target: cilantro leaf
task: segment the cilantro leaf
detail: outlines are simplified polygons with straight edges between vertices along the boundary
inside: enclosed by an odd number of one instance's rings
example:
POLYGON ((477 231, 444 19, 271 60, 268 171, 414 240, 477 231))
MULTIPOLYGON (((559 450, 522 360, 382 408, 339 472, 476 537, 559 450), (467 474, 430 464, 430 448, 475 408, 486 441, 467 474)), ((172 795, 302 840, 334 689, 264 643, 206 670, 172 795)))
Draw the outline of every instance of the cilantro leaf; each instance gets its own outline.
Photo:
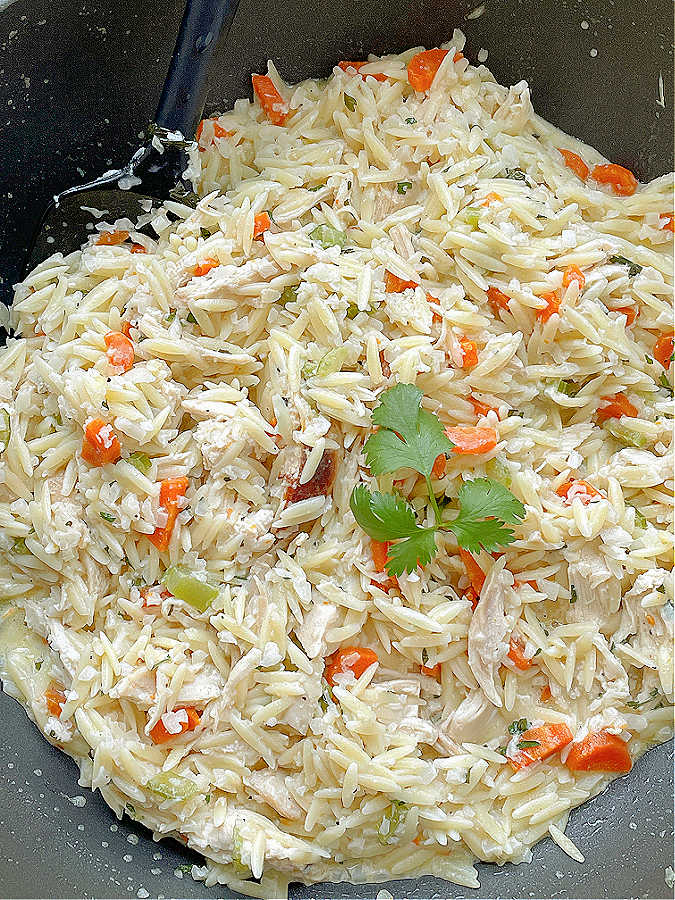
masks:
POLYGON ((514 531, 506 527, 506 523, 516 523, 525 516, 525 507, 504 485, 491 479, 481 478, 463 484, 459 491, 460 513, 453 521, 443 523, 443 527, 453 531, 460 546, 470 552, 479 552, 482 546, 488 552, 509 544, 515 539, 514 531))
POLYGON ((423 566, 428 564, 436 554, 435 527, 423 528, 417 526, 415 532, 405 539, 392 544, 389 548, 386 566, 387 571, 390 576, 400 576, 404 571, 411 573, 416 569, 418 565, 423 566))
POLYGON ((525 509, 522 503, 501 483, 489 478, 478 478, 464 483, 457 494, 463 511, 470 512, 473 518, 492 516, 503 521, 502 522, 515 524, 525 516, 525 509))
POLYGON ((448 439, 438 418, 428 411, 421 409, 422 391, 412 384, 398 384, 382 394, 379 405, 373 412, 371 420, 382 428, 370 437, 364 446, 367 463, 374 475, 389 473, 405 467, 412 468, 426 477, 430 476, 436 457, 453 449, 454 444, 448 439))
POLYGON ((414 510, 401 496, 377 491, 371 493, 365 485, 361 484, 355 487, 350 498, 350 507, 359 526, 374 540, 383 542, 410 536, 417 528, 414 510))

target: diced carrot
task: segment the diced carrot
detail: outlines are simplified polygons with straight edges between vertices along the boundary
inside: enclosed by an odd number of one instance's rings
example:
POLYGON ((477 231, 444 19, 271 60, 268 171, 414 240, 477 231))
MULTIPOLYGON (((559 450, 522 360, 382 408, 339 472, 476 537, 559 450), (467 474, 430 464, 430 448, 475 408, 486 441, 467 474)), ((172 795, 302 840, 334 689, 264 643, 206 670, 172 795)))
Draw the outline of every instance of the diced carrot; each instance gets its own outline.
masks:
POLYGON ((130 252, 136 254, 146 254, 148 251, 142 244, 134 242, 135 243, 131 243, 130 252))
POLYGON ((53 681, 52 681, 45 692, 45 698, 48 712, 51 716, 60 717, 63 705, 66 701, 65 693, 63 691, 63 686, 53 681))
POLYGON ((132 367, 134 362, 134 349, 131 340, 122 332, 116 332, 112 331, 105 334, 104 341, 107 349, 106 354, 111 365, 116 368, 120 368, 125 372, 129 371, 132 367))
POLYGON ((431 477, 435 479, 441 478, 445 473, 447 464, 447 460, 445 454, 439 454, 436 458, 433 465, 431 473, 431 477))
POLYGON ((112 246, 120 244, 127 240, 129 236, 129 232, 120 230, 109 232, 107 231, 101 232, 95 244, 106 246, 112 246))
POLYGON ((163 479, 160 486, 159 505, 167 511, 167 521, 165 526, 155 528, 153 534, 146 536, 160 552, 167 551, 178 514, 178 500, 186 494, 189 483, 186 477, 163 479))
POLYGON ((463 336, 458 340, 462 351, 462 368, 472 368, 478 364, 478 347, 476 342, 463 336))
POLYGON ((140 589, 140 595, 142 599, 142 607, 147 609, 160 607, 162 600, 172 596, 169 591, 163 590, 159 593, 158 602, 151 602, 149 598, 150 588, 145 587, 140 589))
POLYGON ((615 164, 606 164, 602 165, 596 165, 591 173, 591 177, 598 183, 611 185, 612 189, 615 194, 622 196, 629 196, 634 194, 638 185, 638 181, 630 170, 622 166, 615 164))
POLYGON ((496 408, 492 407, 487 404, 482 402, 471 396, 466 398, 473 407, 477 416, 486 416, 488 412, 492 411, 498 414, 498 410, 496 408))
POLYGON ((586 181, 589 175, 590 169, 579 155, 569 150, 559 148, 559 151, 563 157, 565 165, 573 171, 581 180, 586 181))
POLYGON ((463 599, 467 599, 471 604, 473 610, 475 610, 478 603, 479 597, 478 595, 472 587, 470 587, 463 593, 463 599))
POLYGON ((418 847, 421 843, 423 839, 423 832, 419 831, 415 838, 414 838, 412 842, 418 847))
MULTIPOLYGON (((436 74, 443 60, 449 51, 441 48, 435 48, 420 52, 411 59, 408 65, 407 71, 409 84, 417 91, 426 91, 430 89, 436 74)), ((463 54, 456 52, 453 59, 455 63, 463 58, 463 54)))
POLYGON ((272 124, 280 126, 286 123, 289 113, 288 106, 281 95, 278 91, 270 77, 266 75, 253 74, 252 77, 253 88, 264 112, 272 124))
POLYGON ((444 430, 445 434, 454 444, 453 453, 476 455, 489 452, 494 449, 497 443, 497 435, 494 428, 487 426, 446 426, 444 430))
POLYGON ((131 322, 125 321, 121 323, 120 329, 123 335, 130 339, 131 322))
POLYGON ((175 714, 184 711, 188 719, 179 723, 181 731, 175 734, 173 734, 166 730, 161 717, 149 733, 152 740, 155 744, 162 744, 180 736, 182 734, 189 731, 193 731, 200 723, 200 716, 197 710, 192 707, 179 707, 174 710, 175 714))
POLYGON ((487 298, 495 313, 497 313, 501 310, 508 310, 509 306, 510 298, 504 293, 496 287, 489 287, 487 291, 487 298))
POLYGON ((566 724, 549 723, 541 726, 530 728, 521 734, 520 742, 536 742, 536 746, 526 747, 518 750, 516 754, 508 759, 510 764, 515 771, 530 765, 535 762, 544 760, 561 750, 574 739, 572 733, 566 724))
POLYGON ((269 229, 271 225, 271 220, 269 214, 266 212, 257 214, 254 218, 253 239, 257 239, 261 237, 265 231, 269 229))
MULTIPOLYGON (((442 324, 443 318, 436 310, 432 310, 432 324, 442 324)), ((438 303, 438 298, 434 297, 434 296, 427 292, 426 297, 427 302, 431 305, 438 303)))
POLYGON ((564 272, 562 282, 562 286, 565 290, 573 281, 577 281, 580 292, 585 286, 585 275, 579 267, 575 265, 569 265, 564 272))
POLYGON ((605 731, 601 731, 590 734, 582 740, 572 746, 568 754, 565 764, 572 771, 594 771, 624 773, 629 772, 632 766, 632 760, 626 744, 619 736, 605 731))
POLYGON ((637 408, 631 403, 622 391, 613 395, 605 396, 601 398, 604 404, 598 408, 597 417, 599 421, 604 421, 611 418, 619 418, 624 415, 630 417, 635 417, 639 414, 637 408))
POLYGON ((353 672, 354 677, 358 679, 369 666, 378 661, 377 655, 372 649, 354 646, 340 649, 327 658, 323 676, 331 687, 335 685, 335 677, 339 674, 349 671, 353 672))
POLYGON ((229 131, 222 127, 216 118, 200 121, 195 134, 196 141, 200 142, 204 125, 207 121, 211 121, 213 124, 213 132, 214 138, 231 137, 234 133, 234 131, 229 131))
POLYGON ((101 418, 95 418, 88 422, 85 429, 81 453, 83 459, 92 466, 101 466, 119 461, 121 454, 121 445, 112 427, 101 418))
MULTIPOLYGON (((369 64, 368 61, 340 61, 337 66, 342 70, 346 72, 350 69, 354 69, 358 73, 360 73, 360 69, 364 66, 369 64)), ((371 77, 379 82, 383 82, 387 80, 387 76, 381 73, 363 73, 361 76, 364 81, 367 77, 371 77)))
POLYGON ((509 649, 507 656, 519 670, 525 670, 532 666, 532 659, 524 655, 525 646, 523 640, 512 635, 510 639, 509 649))
POLYGON ((502 196, 495 192, 489 192, 483 201, 480 205, 483 206, 489 206, 493 202, 502 202, 503 200, 502 196))
POLYGON ((418 286, 418 283, 413 281, 407 281, 400 278, 387 270, 385 270, 385 291, 388 293, 399 293, 404 291, 409 288, 414 288, 418 286))
POLYGON ((471 588, 478 598, 480 594, 486 578, 485 574, 472 555, 465 549, 459 547, 459 554, 471 583, 471 588))
POLYGON ((432 678, 440 682, 441 680, 441 664, 437 663, 434 667, 429 667, 422 665, 420 667, 420 673, 432 678))
MULTIPOLYGON (((388 557, 388 551, 390 546, 390 542, 382 542, 371 540, 371 551, 376 572, 386 573, 386 564, 388 557)), ((396 576, 391 576, 383 581, 378 581, 371 579, 372 584, 387 592, 393 589, 399 589, 399 584, 396 576)))
POLYGON ((552 696, 551 689, 549 683, 542 688, 540 695, 540 702, 546 702, 550 700, 552 696))
POLYGON ((666 222, 661 226, 662 230, 669 230, 671 233, 675 231, 675 224, 673 215, 665 215, 666 222))
POLYGON ((637 317, 637 311, 632 307, 619 307, 612 310, 613 311, 625 315, 626 319, 626 326, 631 326, 637 317))
POLYGON ((660 362, 665 369, 669 368, 674 348, 674 335, 664 334, 657 339, 653 349, 653 357, 660 362))
POLYGON ((594 497, 602 497, 602 493, 585 480, 570 479, 555 490, 557 495, 564 498, 567 503, 571 503, 573 499, 579 498, 584 505, 588 505, 594 497))
POLYGON ((219 266, 220 264, 218 260, 211 257, 206 257, 203 262, 197 265, 193 271, 193 277, 201 277, 207 274, 210 270, 219 266))
POLYGON ((656 621, 653 615, 649 614, 648 613, 645 617, 648 624, 653 627, 654 626, 656 621))
POLYGON ((555 292, 548 292, 541 295, 541 299, 545 300, 547 305, 543 308, 538 309, 536 313, 537 319, 544 323, 548 321, 551 317, 553 315, 559 312, 561 302, 558 296, 555 292))
POLYGON ((371 543, 371 549, 374 566, 376 572, 382 572, 386 571, 386 564, 388 557, 388 553, 390 542, 384 542, 372 540, 371 543))

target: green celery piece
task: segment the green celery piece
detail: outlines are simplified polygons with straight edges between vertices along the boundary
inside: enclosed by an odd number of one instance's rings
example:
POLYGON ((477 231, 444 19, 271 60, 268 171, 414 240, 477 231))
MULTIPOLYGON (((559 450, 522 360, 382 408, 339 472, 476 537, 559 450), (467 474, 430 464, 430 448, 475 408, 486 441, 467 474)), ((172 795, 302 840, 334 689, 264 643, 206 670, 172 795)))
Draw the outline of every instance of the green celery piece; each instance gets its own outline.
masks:
POLYGON ((203 613, 218 595, 218 588, 208 582, 205 576, 201 573, 194 573, 186 566, 177 564, 170 567, 165 571, 162 582, 167 590, 174 596, 192 606, 203 613))
POLYGON ((128 462, 144 475, 148 474, 151 468, 151 461, 147 454, 141 451, 134 451, 129 455, 128 462))
POLYGON ((297 301, 298 285, 287 285, 283 290, 279 299, 285 307, 289 303, 297 301))
POLYGON ((558 382, 557 388, 558 392, 566 395, 572 397, 576 396, 581 387, 571 380, 562 380, 558 382))
POLYGON ((7 448, 11 434, 10 417, 9 412, 5 409, 0 409, 0 453, 4 452, 7 448))
POLYGON ((153 792, 158 794, 166 799, 177 800, 186 800, 198 793, 198 786, 191 780, 179 775, 174 770, 169 770, 152 777, 146 784, 146 787, 153 792))
POLYGON ((605 424, 606 431, 614 437, 619 442, 627 446, 637 448, 644 448, 649 442, 646 435, 631 429, 619 422, 611 421, 605 424))
POLYGON ((19 555, 24 555, 30 552, 28 549, 24 538, 18 537, 13 543, 12 552, 19 555))
POLYGON ((481 212, 480 208, 474 207, 466 207, 463 211, 463 216, 465 220, 474 230, 477 229, 481 212))
POLYGON ((250 869, 242 860, 242 852, 244 848, 244 840, 238 827, 236 825, 233 830, 232 863, 235 873, 241 877, 250 876, 250 869))
POLYGON ((501 456, 497 456, 487 461, 485 467, 487 476, 492 479, 504 485, 505 487, 510 488, 512 481, 510 470, 501 456))
POLYGON ((633 506, 635 514, 635 527, 640 530, 646 530, 648 522, 646 517, 644 515, 638 508, 633 506))
POLYGON ((316 226, 310 233, 310 238, 321 244, 324 249, 334 246, 337 246, 343 249, 348 238, 344 232, 325 224, 316 226))
POLYGON ((317 376, 322 377, 339 372, 346 359, 347 353, 346 348, 336 348, 326 353, 318 363, 316 372, 317 376))
POLYGON ((383 845, 389 844, 401 824, 405 820, 407 813, 408 805, 401 801, 393 801, 390 806, 383 815, 378 830, 378 840, 383 845))
POLYGON ((356 102, 355 98, 347 94, 344 94, 344 104, 347 109, 351 112, 355 111, 356 107, 356 102))

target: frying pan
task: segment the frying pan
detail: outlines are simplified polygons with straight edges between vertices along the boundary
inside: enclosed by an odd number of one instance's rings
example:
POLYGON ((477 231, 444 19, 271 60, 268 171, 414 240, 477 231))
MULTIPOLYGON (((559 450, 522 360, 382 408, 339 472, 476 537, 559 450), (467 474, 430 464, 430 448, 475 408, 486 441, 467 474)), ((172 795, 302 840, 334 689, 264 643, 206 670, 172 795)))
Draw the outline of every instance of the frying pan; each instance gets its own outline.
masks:
MULTIPOLYGON (((469 19, 481 0, 242 0, 228 40, 220 50, 210 77, 208 111, 228 108, 236 98, 250 94, 250 71, 262 71, 270 56, 288 81, 328 74, 336 60, 440 43, 458 26, 467 34, 467 54, 473 62, 482 48, 489 51, 487 64, 506 85, 527 78, 538 113, 648 180, 673 169, 672 64, 673 23, 671 3, 658 0, 485 0, 483 14, 469 19)), ((154 112, 182 13, 182 4, 173 0, 17 0, 0 12, 0 292, 8 303, 39 214, 53 194, 130 157, 154 112)), ((231 897, 223 888, 206 889, 177 868, 199 860, 174 842, 154 844, 148 832, 128 819, 118 822, 99 796, 77 786, 75 764, 42 740, 15 701, 0 694, 0 897, 231 897)), ((666 881, 666 867, 673 865, 673 744, 650 750, 629 775, 613 782, 604 794, 572 813, 568 832, 587 857, 583 865, 570 860, 549 840, 534 847, 532 866, 479 866, 481 890, 471 891, 431 878, 387 884, 393 896, 422 898, 489 897, 661 898, 673 895, 666 881)), ((382 886, 342 885, 291 888, 295 898, 375 897, 382 886)))

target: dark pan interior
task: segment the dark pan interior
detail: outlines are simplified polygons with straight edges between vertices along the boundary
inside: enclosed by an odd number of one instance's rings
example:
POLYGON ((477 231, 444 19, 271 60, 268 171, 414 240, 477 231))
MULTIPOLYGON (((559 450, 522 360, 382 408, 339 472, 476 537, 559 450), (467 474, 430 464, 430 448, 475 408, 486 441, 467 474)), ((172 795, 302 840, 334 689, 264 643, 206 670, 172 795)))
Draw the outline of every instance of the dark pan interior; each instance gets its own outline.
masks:
MULTIPOLYGON (((480 47, 489 50, 487 64, 506 85, 527 78, 537 112, 648 180, 673 169, 673 5, 665 0, 488 0, 480 18, 464 19, 481 1, 421 0, 242 0, 230 37, 219 52, 208 98, 210 109, 227 108, 237 97, 249 95, 250 70, 262 71, 271 56, 287 80, 328 73, 337 60, 437 43, 450 37, 453 27, 462 27, 468 37, 467 56, 474 62, 480 47), (659 104, 659 74, 665 90, 664 107, 659 104)), ((156 0, 18 0, 0 13, 0 297, 9 303, 12 283, 18 279, 26 247, 44 205, 54 193, 126 160, 152 117, 182 12, 182 3, 156 0)), ((205 889, 187 876, 178 881, 173 869, 194 859, 175 843, 154 845, 149 834, 126 818, 119 824, 99 796, 77 787, 75 766, 41 740, 16 703, 2 694, 0 702, 0 897, 229 897, 221 888, 205 889), (72 805, 75 797, 87 798, 84 806, 72 805)), ((649 752, 629 774, 573 815, 568 831, 587 857, 583 866, 567 858, 549 839, 533 850, 533 866, 480 866, 481 890, 474 893, 430 878, 388 886, 396 897, 671 897, 664 870, 673 863, 673 745, 649 752)), ((376 897, 378 886, 294 889, 294 897, 376 897)))

